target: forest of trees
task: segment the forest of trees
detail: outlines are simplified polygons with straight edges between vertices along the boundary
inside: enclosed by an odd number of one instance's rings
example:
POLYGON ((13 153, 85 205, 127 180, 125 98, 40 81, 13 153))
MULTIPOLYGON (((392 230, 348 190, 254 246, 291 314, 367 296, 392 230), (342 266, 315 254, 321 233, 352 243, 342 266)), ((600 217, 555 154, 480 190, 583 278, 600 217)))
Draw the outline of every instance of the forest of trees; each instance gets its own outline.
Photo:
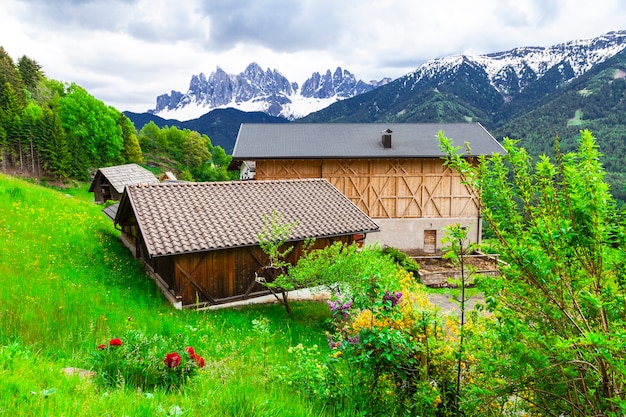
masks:
POLYGON ((231 160, 220 146, 213 147, 208 137, 193 131, 171 127, 158 128, 155 124, 146 125, 139 134, 131 120, 118 110, 105 104, 91 95, 83 88, 73 83, 69 84, 46 78, 39 63, 24 55, 15 63, 4 48, 0 47, 0 155, 2 171, 40 178, 89 180, 91 172, 100 167, 130 163, 144 163, 176 172, 185 180, 228 180, 236 175, 225 170, 231 160), (154 163, 155 156, 159 163, 154 163))
POLYGON ((238 179, 238 172, 226 171, 233 157, 227 154, 221 146, 213 146, 208 136, 188 129, 181 129, 175 126, 165 126, 161 129, 152 121, 143 126, 139 132, 138 137, 139 143, 147 158, 151 159, 153 163, 168 167, 175 167, 179 174, 178 178, 184 180, 209 181, 221 181, 238 179))

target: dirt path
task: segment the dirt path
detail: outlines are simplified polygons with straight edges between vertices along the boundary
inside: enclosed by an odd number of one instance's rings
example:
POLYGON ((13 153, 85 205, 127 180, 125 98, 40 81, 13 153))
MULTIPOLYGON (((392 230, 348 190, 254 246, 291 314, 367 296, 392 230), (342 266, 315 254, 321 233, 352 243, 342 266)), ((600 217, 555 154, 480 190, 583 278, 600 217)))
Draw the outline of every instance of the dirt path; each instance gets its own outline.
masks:
MULTIPOLYGON (((441 308, 443 312, 455 312, 458 314, 460 311, 459 303, 452 298, 450 294, 429 293, 427 297, 431 303, 441 308)), ((289 292, 289 301, 315 300, 325 300, 329 298, 328 293, 323 291, 303 289, 295 291, 289 292)), ((244 300, 231 303, 207 307, 212 310, 215 309, 237 307, 254 304, 258 304, 277 303, 276 298, 271 295, 244 300)), ((475 308, 476 304, 485 302, 483 295, 476 295, 467 300, 467 311, 475 308)))

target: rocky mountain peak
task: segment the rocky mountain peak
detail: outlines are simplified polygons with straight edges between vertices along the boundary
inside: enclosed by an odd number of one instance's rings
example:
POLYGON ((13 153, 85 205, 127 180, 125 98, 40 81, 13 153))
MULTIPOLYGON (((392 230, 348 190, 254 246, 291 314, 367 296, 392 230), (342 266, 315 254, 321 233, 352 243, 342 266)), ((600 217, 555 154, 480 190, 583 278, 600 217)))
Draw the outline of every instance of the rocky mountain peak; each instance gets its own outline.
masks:
POLYGON ((390 81, 389 77, 379 81, 366 82, 359 80, 347 70, 337 67, 333 73, 329 69, 322 75, 315 71, 302 85, 300 90, 298 83, 290 81, 276 69, 264 69, 253 61, 239 75, 228 74, 219 67, 207 77, 202 73, 192 76, 188 91, 184 93, 176 91, 158 97, 156 107, 148 112, 162 117, 183 120, 196 118, 215 108, 231 107, 246 111, 262 111, 274 116, 280 116, 293 119, 325 107, 337 100, 353 97, 373 89, 390 81))
POLYGON ((583 74, 591 68, 626 48, 626 31, 610 32, 597 38, 572 41, 548 47, 519 47, 506 51, 473 56, 456 55, 435 59, 424 64, 407 76, 406 83, 410 84, 441 78, 443 74, 457 74, 462 65, 472 66, 484 73, 489 83, 508 101, 512 95, 520 94, 528 85, 540 79, 547 74, 554 76, 560 72, 561 84, 566 82, 583 74))

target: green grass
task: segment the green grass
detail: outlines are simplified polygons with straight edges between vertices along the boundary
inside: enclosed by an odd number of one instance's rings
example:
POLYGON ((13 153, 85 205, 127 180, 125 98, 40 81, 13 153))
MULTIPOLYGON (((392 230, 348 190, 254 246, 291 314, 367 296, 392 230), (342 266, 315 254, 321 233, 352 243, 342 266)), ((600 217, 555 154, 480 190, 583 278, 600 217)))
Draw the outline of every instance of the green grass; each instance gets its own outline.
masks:
POLYGON ((119 233, 101 212, 102 207, 93 204, 84 184, 75 189, 57 191, 0 174, 0 287, 0 415, 23 416, 155 416, 192 415, 215 416, 304 416, 331 415, 315 404, 297 396, 286 387, 276 384, 274 377, 280 366, 293 367, 287 349, 297 343, 325 345, 327 305, 318 303, 293 303, 294 315, 288 318, 282 306, 272 305, 213 311, 175 310, 166 301, 153 282, 144 274, 142 266, 119 241, 119 233), (157 334, 174 338, 184 335, 199 353, 206 358, 207 365, 180 392, 168 393, 164 391, 145 393, 130 388, 103 390, 88 379, 66 375, 62 370, 67 367, 90 368, 89 358, 97 345, 124 333, 129 327, 138 329, 147 335, 157 334), (252 321, 269 318, 270 332, 266 334, 256 331, 252 321))

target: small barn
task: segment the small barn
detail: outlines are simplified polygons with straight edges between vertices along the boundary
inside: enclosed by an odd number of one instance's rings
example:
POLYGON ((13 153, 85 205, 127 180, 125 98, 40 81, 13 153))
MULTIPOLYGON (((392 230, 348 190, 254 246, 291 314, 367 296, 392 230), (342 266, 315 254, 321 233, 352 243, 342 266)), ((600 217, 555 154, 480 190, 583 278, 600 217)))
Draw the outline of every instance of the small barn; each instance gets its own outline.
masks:
POLYGON ((149 185, 128 185, 119 204, 114 223, 122 232, 121 239, 134 255, 144 261, 148 271, 175 305, 186 306, 219 304, 268 294, 267 289, 256 281, 256 277, 264 273, 268 258, 260 248, 258 235, 263 229, 265 216, 270 216, 275 212, 281 215, 283 224, 298 222, 287 242, 295 247, 287 260, 293 264, 302 255, 304 240, 315 237, 315 248, 320 248, 338 241, 350 243, 368 233, 377 231, 379 226, 326 180, 321 179, 274 181, 242 181, 199 183, 164 183, 149 185))
POLYGON ((416 124, 361 123, 357 124, 314 124, 292 123, 288 124, 242 124, 234 147, 231 170, 251 161, 255 164, 255 179, 262 180, 325 178, 369 216, 379 224, 381 232, 372 237, 386 245, 409 251, 438 252, 441 248, 441 239, 444 235, 443 226, 457 223, 470 228, 470 237, 479 242, 482 227, 480 211, 473 190, 463 184, 458 173, 444 165, 437 135, 441 131, 458 145, 468 144, 472 151, 466 156, 470 158, 504 152, 503 148, 485 128, 478 123, 416 124))
POLYGON ((95 174, 88 192, 94 192, 94 199, 96 203, 102 204, 109 200, 118 201, 120 200, 126 185, 137 184, 155 184, 160 182, 156 176, 148 170, 134 163, 130 164, 99 168, 95 174))

